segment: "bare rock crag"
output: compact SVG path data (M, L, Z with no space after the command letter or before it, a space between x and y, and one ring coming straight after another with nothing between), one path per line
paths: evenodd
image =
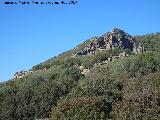
M133 51L133 53L137 54L143 52L144 50L144 46L140 43L137 42L134 37L133 37L127 33L120 29L116 28L115 28L110 32L108 32L102 36L97 38L92 42L88 45L84 47L85 48L81 50L76 53L76 55L80 55L95 54L96 50L105 50L112 49L117 47L125 49L129 49L129 50Z

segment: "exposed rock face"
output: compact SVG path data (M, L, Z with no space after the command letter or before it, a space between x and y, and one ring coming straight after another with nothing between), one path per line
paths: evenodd
M133 48L133 52L136 54L143 52L144 52L144 46L140 43L134 43Z
M116 28L115 28L110 32L109 32L98 38L83 49L76 53L76 55L80 55L95 54L95 52L97 49L100 50L106 50L111 49L115 47L123 48L124 49L128 49L132 51L136 54L144 51L144 49L143 45L140 45L142 44L136 42L135 38L120 29Z
M87 75L89 73L90 69L88 69L90 68L86 69L82 66L77 67L80 69L82 75Z
M19 71L21 72L16 72L14 75L13 79L17 79L21 78L30 73L33 73L33 71Z
M83 69L81 72L82 75L86 75L91 71L88 69Z
M18 79L23 77L29 74L33 73L34 72L32 71L28 70L30 71L24 71L16 72L13 77L13 79ZM36 72L42 72L47 70L47 68L43 68L43 69L37 71L33 71Z

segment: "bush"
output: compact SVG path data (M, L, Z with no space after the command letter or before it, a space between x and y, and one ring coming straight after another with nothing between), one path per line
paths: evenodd
M160 104L159 105L160 95L160 88L159 90L160 82L160 73L151 73L146 76L129 79L130 80L125 81L124 86L122 92L123 96L123 100L121 101L115 102L112 106L113 109L112 114L113 115L115 119L121 120L126 119L135 119L148 120L152 119L155 120L159 120L160 118L159 110Z
M12 81L8 83L5 87L6 88L0 89L1 101L2 103L0 104L2 109L0 109L1 111L0 115L1 119L6 120L31 120L39 118L46 118L50 117L51 109L52 105L55 105L60 98L64 96L68 93L69 93L71 89L75 86L77 81L79 80L81 76L79 71L75 68L67 69L63 69L60 67L53 67L48 70L49 71L43 72L37 72L29 76L24 77L15 81Z
M73 100L60 102L57 106L57 107L54 108L52 112L52 119L55 120L63 119L64 120L83 120L90 119L88 120L101 119L107 119L109 118L109 114L111 110L111 103L108 102L104 99L92 98L88 99L84 98L80 98L80 99Z

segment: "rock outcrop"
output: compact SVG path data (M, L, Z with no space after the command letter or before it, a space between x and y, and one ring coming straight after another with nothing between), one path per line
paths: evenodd
M23 77L31 73L33 73L33 71L19 71L21 72L16 72L13 77L13 79L18 79Z
M84 55L95 54L96 50L106 50L111 49L117 47L125 49L128 49L132 51L136 54L144 51L144 49L143 45L137 42L134 37L133 37L127 33L120 29L116 28L115 27L112 31L107 33L100 37L96 38L96 40L92 42L88 45L84 47L85 48L81 50L76 53L76 55Z
M80 69L82 75L87 75L90 71L90 69L88 67L87 69L82 66L77 67Z
M25 70L18 72L16 72L13 77L13 80L18 79L19 79L25 76L33 73L34 72L42 72L47 70L47 68L43 68L43 69L35 71L30 71L32 70L27 71L23 71Z
M133 46L133 53L138 54L144 52L144 46L140 43L134 43Z

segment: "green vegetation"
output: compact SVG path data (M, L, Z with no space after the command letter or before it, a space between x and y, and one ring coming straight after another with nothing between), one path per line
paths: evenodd
M1 97L0 118L3 120L32 120L37 118L41 118L50 117L51 107L56 104L58 99L63 96L64 96L76 85L77 81L81 78L81 73L80 75L79 69L75 68L67 69L63 69L59 67L53 67L44 73L37 73L30 76L27 76L23 78L19 79L15 81L9 81L7 82L1 87L0 92Z
M149 51L160 51L160 33L155 33L157 34L150 34L141 36L137 36L136 39L138 41L144 44L146 50Z
M160 104L159 106L160 83L160 75L159 70L160 72L159 66L160 68L159 60L154 59L158 53L145 53L140 55L129 57L122 60L118 60L102 66L97 68L93 68L88 76L79 82L77 86L73 88L71 92L61 100L68 104L70 104L65 101L71 100L76 98L77 102L83 98L94 100L93 98L102 98L108 105L103 106L108 113L103 115L104 111L96 111L94 115L93 115L91 119L100 119L106 117L110 119L138 119L153 118L158 120L159 116L159 110ZM65 111L59 109L53 112L53 119L58 115L66 115L66 116L71 114L73 109L76 109L72 107ZM131 104L125 102L129 99L133 99L134 102ZM146 106L147 102L151 102L150 107ZM78 106L76 110L84 109ZM143 113L140 111L142 106L144 109ZM87 114L87 111L90 107L85 109ZM97 106L96 110L101 109ZM97 114L101 117L96 118ZM151 95L151 98L148 98L148 95ZM65 120L68 117L63 116ZM81 119L80 115L79 117L75 119ZM75 117L73 115L73 120ZM69 112L71 109L71 113ZM98 104L99 102L95 103Z
M0 120L34 120L38 118L50 118L53 120L104 120L108 119L113 120L160 120L160 47L160 34L152 34L150 35L139 36L135 38L146 46L146 52L141 54L135 55L130 52L131 56L115 60L99 67L94 67L94 64L102 61L111 56L116 56L124 50L118 48L106 51L96 51L95 55L72 57L74 53L88 44L95 38L89 40L83 44L79 45L78 47L46 61L33 67L33 74L24 77L20 79L8 81L0 84ZM78 66L83 66L86 68L90 68L90 72L86 76L82 75L80 69L79 71ZM47 67L47 71L37 71L43 69Z

